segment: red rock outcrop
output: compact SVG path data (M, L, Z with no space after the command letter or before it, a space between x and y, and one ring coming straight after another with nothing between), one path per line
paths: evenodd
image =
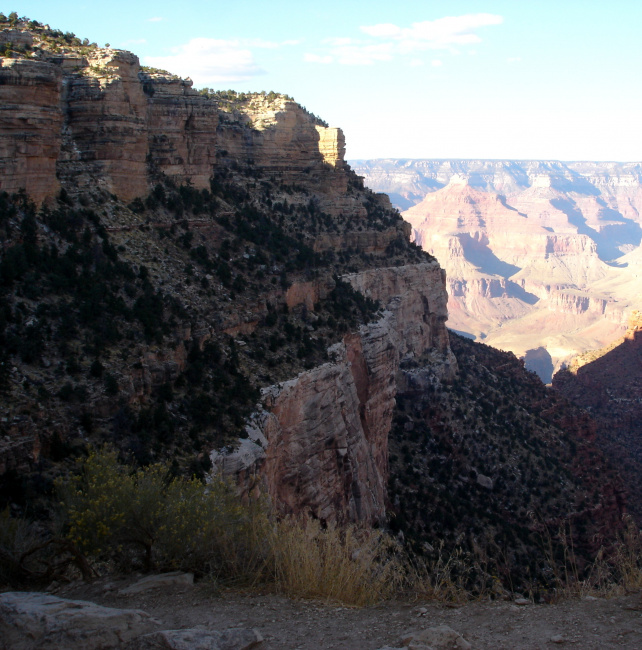
M363 202L347 195L347 175L344 162L345 142L341 129L326 127L291 99L256 95L220 120L218 102L193 90L191 81L158 72L141 71L138 58L127 51L93 48L83 54L73 51L40 53L36 59L12 58L0 59L0 177L0 190L11 192L24 188L38 203L55 194L62 183L68 190L86 190L99 186L126 201L147 195L157 173L161 173L180 183L190 182L196 188L208 188L214 168L250 164L282 181L311 187L320 193L320 209L333 215L361 218L367 216Z
M23 188L37 202L58 192L59 183L56 177L56 164L60 155L62 135L63 115L60 106L62 86L62 69L51 63L22 59L0 58L0 191L15 192Z
M82 204L104 201L107 193L125 202L147 195L162 176L202 189L218 182L218 201L239 206L244 199L226 199L229 186L270 210L277 192L283 216L286 202L311 222L310 231L295 233L317 252L355 252L380 256L390 248L390 258L407 261L420 257L406 245L410 227L401 225L387 198L366 191L344 163L345 143L341 130L329 127L286 96L267 94L235 96L230 100L193 91L191 81L140 68L138 58L129 52L81 46L53 46L34 28L33 60L18 52L0 68L0 105L11 107L0 112L0 148L1 190L14 191L24 187L39 203L53 197L61 187ZM246 491L257 477L264 483L276 506L285 512L307 512L327 521L376 521L384 519L388 468L387 438L391 425L400 360L432 353L441 359L446 375L456 367L448 346L445 277L437 262L350 274L344 280L382 305L381 317L330 348L331 361L264 390L259 408L247 427L248 436L233 454L215 453L216 464L237 478ZM286 292L282 283L272 282L254 296L225 305L198 333L175 338L172 349L142 348L136 361L117 376L119 397L135 409L147 404L160 386L172 383L187 365L186 339L196 348L212 335L251 335L274 305L305 306L308 313L335 288L330 265L322 271L295 276ZM122 207L128 223L112 227L110 234L145 227L133 218L139 211ZM216 241L218 213L213 213L197 234ZM91 403L102 416L114 411L113 395ZM201 301L188 282L178 288L187 300ZM266 193L249 180L265 178ZM276 262L271 262L270 274L275 281ZM35 448L32 438L21 446ZM206 286L214 274L201 278Z
M148 149L152 164L166 175L180 183L188 179L196 188L208 188L213 167L216 163L217 130L219 122L218 108L209 100L193 90L191 81L159 74L139 73L143 90L147 97Z
M446 376L454 373L456 362L450 351L446 327L446 297L443 272L436 262L370 271L343 277L354 287L373 299L379 300L385 308L382 317L376 322L362 327L329 350L334 360L286 382L264 389L261 406L247 429L249 438L242 441L238 450L228 454L215 452L212 456L215 468L236 478L246 491L251 490L257 480L263 481L275 503L285 512L309 512L325 521L378 521L384 519L388 470L388 435L392 420L400 359L404 357L418 357L430 351L442 362Z
M107 51L86 62L89 70L86 74L76 73L65 75L62 105L65 118L62 156L58 161L58 177L67 185L87 189L97 182L110 192L128 201L147 191L147 102L138 78L138 58L128 52Z

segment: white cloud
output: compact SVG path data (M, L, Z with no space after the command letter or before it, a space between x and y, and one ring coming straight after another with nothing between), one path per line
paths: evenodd
M409 27L403 27L390 23L385 23L360 27L361 32L369 36L371 40L359 40L347 37L323 39L322 44L327 47L323 53L305 55L304 61L326 63L335 62L347 65L371 65L376 62L391 61L397 54L406 56L429 50L448 50L453 54L457 53L456 47L466 46L479 43L481 39L476 32L483 27L502 24L504 17L494 14L481 13L446 17L435 20L414 23ZM416 56L409 61L410 66L418 65ZM442 65L433 61L432 66Z
M323 40L322 43L337 47L346 46L351 45L356 43L350 38L342 37L344 38L328 38Z
M326 39L322 42L331 46L326 53L320 54L316 54L308 53L304 55L304 60L308 62L319 63L330 63L335 62L345 65L371 65L377 61L388 61L392 59L393 49L392 44L388 43L364 43L348 38L333 38Z
M280 42L267 41L263 39L242 39L235 42L244 46L265 49L276 49L283 46L288 46L297 45L302 41L296 40L288 40Z
M266 72L255 62L252 51L248 47L248 43L240 40L229 40L213 39L200 37L192 39L188 43L172 48L172 55L159 57L149 56L144 58L145 64L170 71L183 77L191 76L196 86L244 81ZM253 47L266 47L266 41L259 45L254 42Z
M333 57L329 55L319 55L311 53L304 53L304 61L308 62L317 63L328 64L334 61Z
M450 16L431 21L413 23L411 27L403 28L389 23L370 26L361 26L361 31L373 37L391 39L398 42L400 51L405 53L430 49L450 49L454 46L468 45L481 42L481 38L475 33L480 27L502 24L503 16L492 14L482 13L457 16Z
M507 62L512 63L521 62L523 58L519 57L509 57L507 60Z
M392 58L392 46L388 43L380 44L353 44L341 46L336 48L333 53L336 59L340 64L349 65L371 65L377 61L390 61Z
M148 19L147 18L147 22L160 22L164 20L164 18L160 17L153 17Z
M440 60L436 59L431 61L431 66L434 67L441 67L443 64L444 63Z
M361 31L371 36L389 38L389 37L396 38L402 30L400 27L390 23L385 23L372 26L364 26L360 27Z
M409 64L412 67L417 67L422 66L424 65L424 61L422 59L414 58L416 59L412 59Z

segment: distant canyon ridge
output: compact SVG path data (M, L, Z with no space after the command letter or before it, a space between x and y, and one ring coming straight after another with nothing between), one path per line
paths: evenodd
M579 353L598 348L623 335L630 312L639 307L642 288L642 163L481 160L430 160L380 159L349 161L353 168L373 190L386 193L412 227L415 242L437 257L447 274L449 327L498 348L513 351L548 383L553 373Z

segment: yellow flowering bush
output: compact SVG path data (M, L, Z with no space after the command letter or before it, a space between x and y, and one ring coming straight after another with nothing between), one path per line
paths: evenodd
M206 485L198 480L171 476L167 465L156 464L137 470L118 462L116 452L105 449L91 454L84 462L79 473L67 481L58 483L57 488L68 523L68 538L90 557L105 560L115 560L125 569L141 564L144 569L180 569L212 574L218 577L255 580L269 565L269 522L266 509L261 502L244 505L225 482L218 480Z

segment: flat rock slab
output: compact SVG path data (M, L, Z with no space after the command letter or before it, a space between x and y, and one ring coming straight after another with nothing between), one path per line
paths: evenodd
M263 642L263 637L254 629L232 628L219 632L198 628L182 630L166 630L144 635L136 639L126 646L126 650L248 650L257 646Z
M1 650L65 649L100 650L121 647L132 639L158 628L158 623L142 610L103 607L87 601L63 599L49 594L29 592L7 592L0 595L0 646Z
M171 572L167 573L154 575L143 578L130 586L118 591L119 595L131 595L159 587L178 586L192 586L194 583L194 577L193 573Z

